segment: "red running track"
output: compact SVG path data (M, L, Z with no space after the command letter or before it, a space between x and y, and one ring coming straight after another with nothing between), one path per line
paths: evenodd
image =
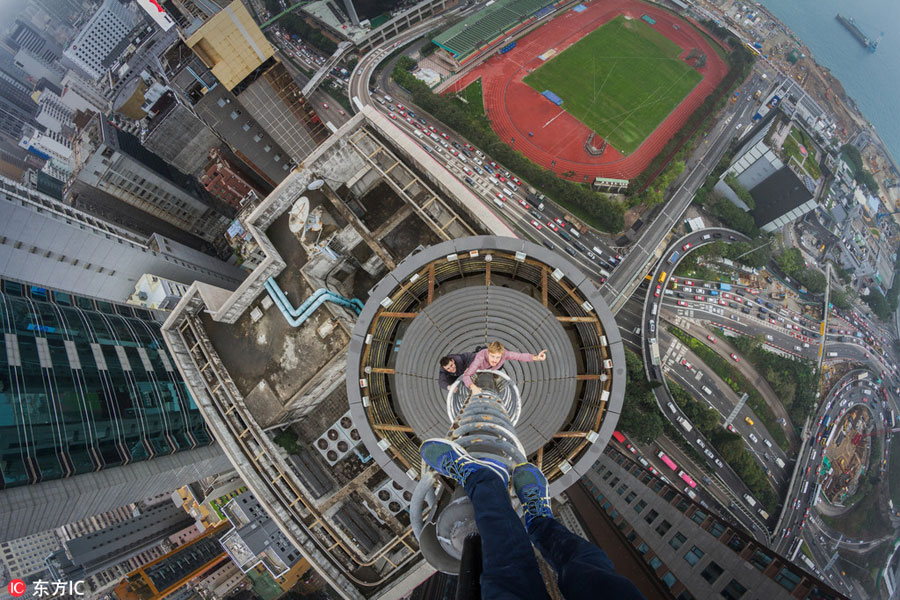
M596 177L631 179L640 174L725 76L728 68L702 34L685 21L662 9L633 0L593 0L585 3L587 10L581 13L569 10L520 39L513 50L503 55L494 55L453 85L452 90L461 89L481 77L485 108L493 129L500 138L534 162L559 174L573 172L568 179L592 181ZM694 47L707 56L707 64L698 71L705 77L631 155L624 156L610 145L601 156L588 155L583 146L591 132L589 128L523 82L523 77L544 63L537 56L553 48L559 53L620 13L638 20L645 13L656 20L655 28L682 48L682 58ZM593 145L599 146L600 142L596 137Z

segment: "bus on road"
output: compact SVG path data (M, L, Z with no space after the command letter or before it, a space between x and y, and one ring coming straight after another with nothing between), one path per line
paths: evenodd
M674 471L678 469L678 465L663 452L659 451L656 456L668 467Z
M678 474L679 477L692 488L696 488L697 484L687 473L683 471L679 471Z

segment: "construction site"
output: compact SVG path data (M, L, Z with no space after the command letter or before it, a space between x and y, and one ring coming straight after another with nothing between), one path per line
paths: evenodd
M875 429L876 422L873 418L868 408L862 405L857 405L850 409L833 429L826 447L822 465L822 492L831 504L843 505L845 499L854 495L867 469L872 446L872 435L879 433Z

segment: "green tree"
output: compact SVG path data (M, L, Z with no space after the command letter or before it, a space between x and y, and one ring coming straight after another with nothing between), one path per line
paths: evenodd
M868 295L862 297L863 301L866 302L877 316L884 321L891 319L892 312L888 303L884 295L877 288L870 288L870 291Z
M845 292L839 287L833 286L831 290L829 299L834 306L841 309L849 309L851 306L850 302Z
M878 194L880 190L879 186L873 175L868 171L863 169L856 174L855 179L859 184L863 185L873 194Z
M863 161L859 150L851 144L844 144L841 148L841 154L843 159L851 169L855 176L863 167Z
M789 276L793 276L800 269L806 267L800 250L792 247L779 254L776 258L776 264Z
M664 426L651 386L645 377L643 361L635 352L625 349L626 360L627 384L623 407L618 423L619 428L633 438L643 443L650 443L662 434Z

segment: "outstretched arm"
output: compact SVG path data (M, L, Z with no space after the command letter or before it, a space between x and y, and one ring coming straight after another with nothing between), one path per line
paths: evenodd
M547 350L542 350L537 354L533 354L517 352L507 351L504 356L505 360L511 360L527 362L536 361L542 361L546 360Z

